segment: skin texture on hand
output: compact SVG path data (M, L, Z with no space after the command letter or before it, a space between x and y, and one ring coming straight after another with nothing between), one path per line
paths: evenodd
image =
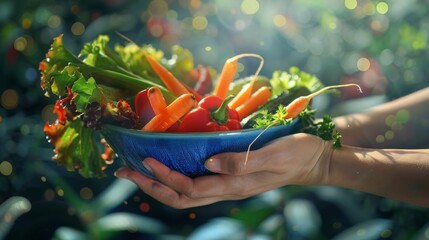
M312 135L304 134L297 134L277 139L259 150L251 151L248 160L244 166L246 153L224 153L216 155L206 161L206 167L210 170L221 174L190 178L168 168L153 158L144 159L143 163L157 177L158 182L126 167L121 168L116 172L116 176L129 179L135 183L146 193L161 202L176 208L187 208L205 205L224 200L235 200L242 199L289 184L298 184L302 185L319 184L327 174L329 170L329 160L333 150L332 144Z

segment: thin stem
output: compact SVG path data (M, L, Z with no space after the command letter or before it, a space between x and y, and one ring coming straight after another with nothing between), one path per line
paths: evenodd
M341 85L334 85L325 87L307 96L307 98L311 98L310 99L330 89L339 88L354 86L358 88L359 92L362 93L362 91L361 87L357 84L345 84Z

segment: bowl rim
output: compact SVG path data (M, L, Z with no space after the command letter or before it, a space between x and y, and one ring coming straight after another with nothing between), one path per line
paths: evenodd
M173 137L176 138L202 138L200 137L209 138L216 138L224 136L230 136L239 135L245 133L257 133L261 132L266 128L254 128L235 130L226 131L208 132L188 132L184 133L170 132L155 132L143 131L136 129L131 129L118 126L111 124L105 123L102 128L102 132L105 131L105 128L110 129L117 131L127 132L129 134L139 136L150 136L160 138L164 138L162 137L169 138ZM271 131L276 129L280 129L286 127L292 127L298 123L298 119L294 119L293 121L286 125L275 125L270 127L267 131Z

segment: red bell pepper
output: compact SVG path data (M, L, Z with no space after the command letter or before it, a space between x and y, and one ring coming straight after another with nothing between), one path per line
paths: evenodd
M184 116L180 125L180 132L209 132L222 131L237 130L242 128L239 120L238 113L233 109L228 108L228 103L233 97L228 97L224 100L214 95L210 95L202 99L198 104L197 108L192 110Z

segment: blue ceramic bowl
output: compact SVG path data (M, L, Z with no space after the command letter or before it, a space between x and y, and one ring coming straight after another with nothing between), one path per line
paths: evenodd
M103 125L102 134L110 146L127 165L134 169L139 171L147 176L154 177L148 170L144 168L142 162L145 157L152 157L160 161L167 166L188 176L193 177L210 174L210 172L204 167L204 163L209 157L218 153L227 152L240 152L247 151L249 144L261 133L262 129L250 129L222 132L198 133L167 133L145 132L137 130L127 129L111 125ZM289 125L272 127L265 131L252 146L252 150L259 148L271 140L294 133L298 130L298 125L296 120Z

